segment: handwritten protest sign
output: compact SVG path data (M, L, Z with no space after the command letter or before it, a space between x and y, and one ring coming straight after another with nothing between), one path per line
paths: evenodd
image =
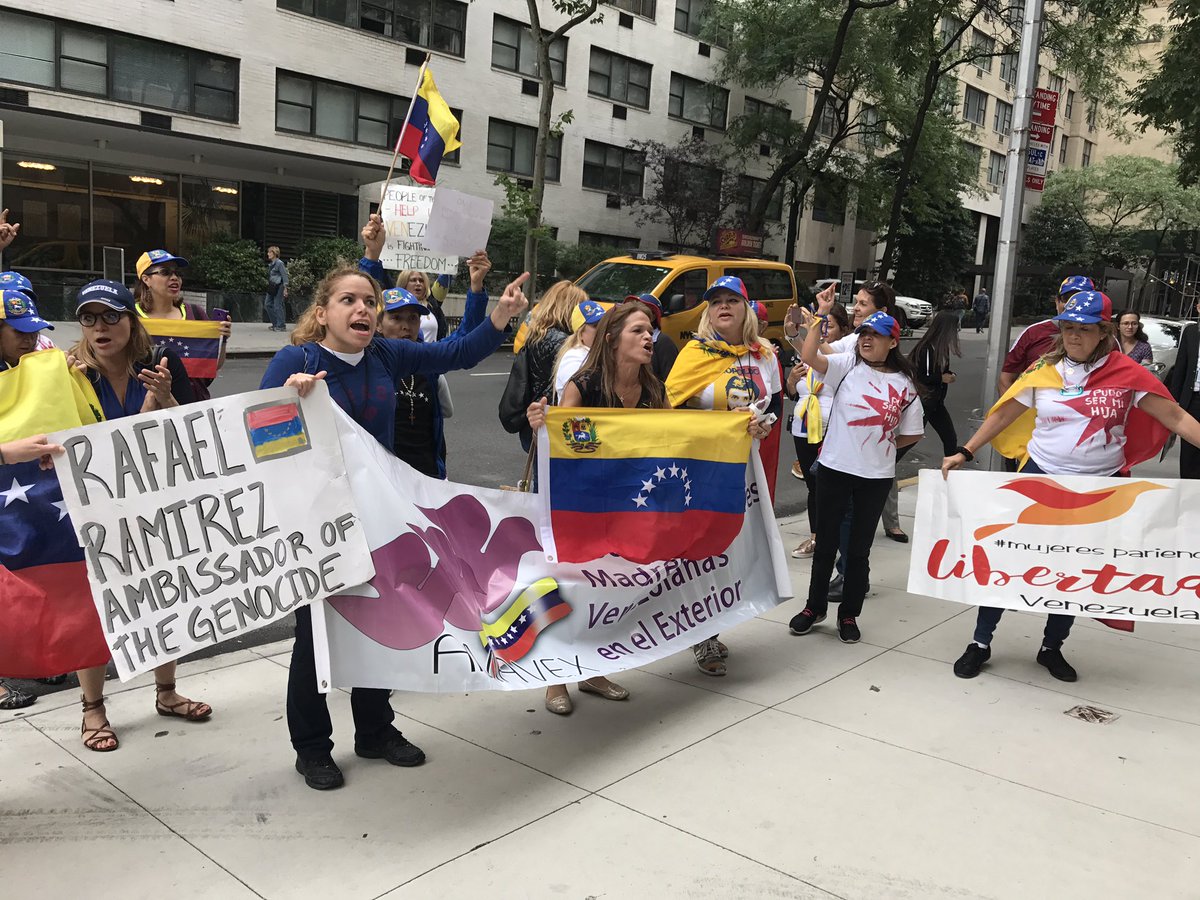
M60 432L53 437L67 448L56 467L73 528L84 551L93 598L120 677L125 680L161 664L280 619L296 608L372 577L374 571L357 507L350 490L327 389L323 385L302 401L291 388L255 392Z
M387 188L380 210L386 232L386 238L381 260L385 268L396 270L414 269L434 273L456 273L458 265L457 255L441 255L429 252L425 243L434 197L434 188L392 184Z
M486 248L490 232L495 202L440 186L435 193L424 243L430 251L468 258L478 249Z
M908 584L909 592L977 605L1108 619L1200 622L1200 554L1193 537L1200 526L1200 487L1194 482L1165 479L1042 476L958 471L945 481L939 471L920 472L918 504Z

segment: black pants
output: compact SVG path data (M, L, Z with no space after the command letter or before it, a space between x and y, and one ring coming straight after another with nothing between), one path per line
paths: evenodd
M318 691L312 640L311 609L304 607L296 610L296 633L289 671L287 702L287 718L292 744L298 755L310 758L329 754L333 750L332 727L326 696ZM368 741L381 735L392 723L394 715L389 702L389 692L385 689L354 688L350 693L356 740Z
M958 445L956 430L951 417L943 402L931 402L925 409L925 421L933 426L942 442L945 456L953 455Z
M1043 646L1049 649L1061 649L1073 626L1074 616L1058 614L1049 614L1044 630ZM996 628L1004 612L1003 608L980 607L977 614L977 621L973 637L974 641L985 646L989 646Z
M1180 445L1180 479L1195 479L1200 478L1200 447L1181 440ZM1200 393L1192 398L1187 409L1188 413L1194 417L1200 417Z
M820 616L827 611L829 582L837 555L843 519L852 503L849 540L847 549L842 598L838 612L838 617L856 617L860 614L869 583L869 558L875 532L893 482L892 478L870 479L844 473L822 463L817 473L819 501L816 543L807 606Z
M817 479L813 466L817 459L821 448L821 443L809 444L807 437L794 436L796 454L807 490L807 515L810 531L815 536L817 525Z

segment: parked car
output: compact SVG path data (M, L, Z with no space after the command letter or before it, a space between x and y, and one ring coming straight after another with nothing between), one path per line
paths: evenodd
M918 298L906 296L896 296L897 318L903 328L919 328L924 326L933 313L933 308L931 304ZM813 286L814 293L818 293L832 284L838 284L841 280L834 278L818 279ZM853 285L853 291L851 298L861 289L866 282L862 280L856 280ZM853 305L853 299L846 304L848 308Z
M1187 320L1142 316L1141 322L1153 352L1153 362L1147 366L1159 379L1165 381L1175 363L1182 334L1184 327L1188 324Z

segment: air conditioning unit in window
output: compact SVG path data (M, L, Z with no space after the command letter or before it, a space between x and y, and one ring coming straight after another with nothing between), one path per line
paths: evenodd
M1004 84L1004 89L1006 93L1011 94L1013 93L1014 87L1012 83L1006 82Z

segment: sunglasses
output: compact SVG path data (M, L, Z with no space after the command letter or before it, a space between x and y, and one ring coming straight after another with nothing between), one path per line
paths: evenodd
M162 269L154 269L145 273L152 276L157 275L162 275L167 277L180 276L179 270L176 268L166 268Z
M102 313L86 312L79 313L77 316L78 323L83 327L87 328L92 327L100 320L110 326L118 324L126 313L114 310L110 310Z

